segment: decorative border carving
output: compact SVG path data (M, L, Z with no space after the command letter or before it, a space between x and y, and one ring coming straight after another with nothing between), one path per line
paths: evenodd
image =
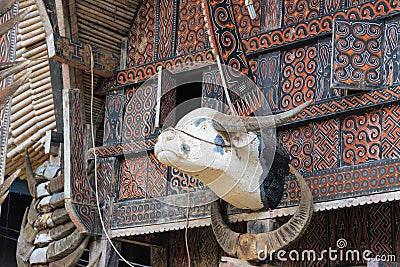
M391 15L400 12L400 3L396 1L384 0L376 0L359 5L348 9L337 11L331 15L327 15L308 21L296 24L270 31L262 33L258 35L243 39L243 44L246 50L247 55L250 55L267 51L272 49L276 49L283 46L292 45L295 43L327 35L332 33L334 19L375 19L379 17Z

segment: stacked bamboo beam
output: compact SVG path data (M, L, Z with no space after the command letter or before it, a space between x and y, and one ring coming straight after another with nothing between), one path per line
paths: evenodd
M46 131L56 129L51 81L50 73L50 69L47 58L47 49L45 37L45 31L34 0L19 0L19 10L22 11L27 8L31 8L30 12L23 21L18 24L16 60L31 60L32 62L27 69L31 72L30 77L17 91L14 95L12 104L7 157L6 173L9 174L25 165L24 154L25 147L27 148L31 158L34 169L48 159L48 155L45 155L43 147ZM21 74L16 74L14 80L18 79ZM20 175L25 178L25 172Z

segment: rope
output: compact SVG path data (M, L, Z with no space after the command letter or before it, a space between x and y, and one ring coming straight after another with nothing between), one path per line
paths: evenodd
M131 267L136 267L133 265L124 258L114 245L105 228L105 226L101 211L99 199L98 188L97 165L97 155L95 149L96 146L95 143L94 125L93 118L94 93L94 71L93 73L94 65L94 61L92 49L91 45L88 45L91 57L90 59L91 61L91 97L90 114L91 130L92 144L94 151L94 167L95 171L94 175L95 181L95 186L96 204L99 215L102 228L108 241L113 249L116 253L127 265Z

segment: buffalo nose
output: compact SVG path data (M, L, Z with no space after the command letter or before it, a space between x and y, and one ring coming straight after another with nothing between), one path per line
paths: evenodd
M167 141L171 141L175 138L176 134L177 133L173 130L175 129L166 129L164 132L164 137Z

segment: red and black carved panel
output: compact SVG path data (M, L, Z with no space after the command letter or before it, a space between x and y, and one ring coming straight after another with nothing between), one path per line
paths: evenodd
M324 14L332 14L333 12L337 12L338 10L343 8L345 0L322 0L322 4L321 13Z
M282 86L280 99L281 103L281 109L287 110L300 105L307 101L312 100L315 98L317 84L316 79L316 74L318 63L318 45L310 45L292 49L283 53L282 64Z
M114 203L113 216L113 229L117 229L129 227L135 227L147 225L151 225L155 223L160 224L161 219L163 223L168 223L185 222L187 216L186 199L179 195L170 195L172 196L160 197L156 199L150 198L118 202ZM215 195L208 190L201 190L190 194L190 205L194 205L189 210L189 219L205 218L210 215L210 205L208 204L215 200Z
M177 56L171 59L167 59L159 62L153 63L149 63L142 66L133 67L126 70L119 71L115 79L108 80L106 83L110 86L108 90L113 90L117 87L120 87L128 85L135 85L141 82L143 82L152 77L158 73L157 68L159 67L175 69L180 69L182 68L182 64L186 63L193 66L198 62L215 62L215 55L211 49L206 49L206 50L193 53L182 56ZM187 67L187 65L183 65L183 66Z
M383 37L382 23L350 20L336 20L333 33L333 59L332 82L332 86L336 88L343 88L363 90L381 85L382 79L381 69L382 63L382 35Z
M384 62L383 67L383 85L396 85L400 84L400 63L398 59L400 56L400 50L399 46L400 36L400 27L399 18L395 17L385 24L385 35L383 49L383 58Z
M399 124L400 110L399 106L394 105L392 106L387 106L383 108L382 115L382 130L381 134L382 152L382 158L385 159L396 158L400 158L400 129Z
M400 3L396 1L384 0L379 0L371 2L367 2L358 6L353 7L346 9L340 9L332 14L322 16L318 18L277 29L273 31L267 31L255 36L247 38L242 40L245 48L245 52L249 55L256 53L259 53L284 46L292 45L301 41L316 39L324 35L331 34L333 27L333 22L335 19L368 20L375 19L382 16L388 16L397 13L400 9Z
M118 171L120 167L117 160L114 158L107 158L105 159L103 158L98 160L98 163L100 163L97 174L98 180L98 184L99 202L101 207L103 207L101 216L104 222L105 229L110 231L111 227L111 219L112 213L111 208L112 200L114 192L112 192L112 184L115 184L115 178L118 174L117 169ZM99 235L103 232L100 230Z
M292 158L291 163L293 167L302 172L313 172L313 167L312 154L314 150L314 141L313 143L314 135L314 128L313 123L305 126L288 130L285 130L278 133L280 143L281 143L288 152L291 158Z
M312 153L313 169L315 171L323 170L327 169L331 169L339 167L339 155L340 151L339 144L339 120L337 119L325 120L327 121L319 122L315 123L314 128L314 149Z
M168 195L179 194L183 193L192 192L204 189L205 187L203 183L194 177L193 177L181 172L174 168L170 168L170 174L168 178Z
M174 110L176 103L177 92L176 87L176 77L171 73L167 70L162 70L162 95L160 107L160 127L163 127L165 130L165 127L174 126L175 121Z
M320 0L286 0L283 7L284 11L284 15L283 24L286 25L290 25L315 18L317 18L319 14L320 4Z
M372 194L389 192L399 190L400 186L400 178L397 173L400 171L400 168L397 164L398 160L392 159L386 161L380 165L373 162L357 166L342 167L338 169L328 169L310 174L305 173L306 179L310 185L315 203L322 201L336 200L341 199ZM285 193L285 197L282 201L281 206L294 205L298 202L298 191L296 179L291 176L286 183L287 190Z
M380 142L382 129L381 128L381 111L375 111L359 115L352 115L344 118L341 128L341 139L343 151L342 154L342 165L345 166L358 164L381 159L381 147Z
M63 91L63 100L66 107L65 112L65 116L69 116L69 120L64 120L64 126L68 131L64 133L64 150L65 158L70 160L65 165L64 173L66 173L65 183L68 190L65 191L66 196L66 206L70 216L75 218L74 223L81 232L90 233L97 232L99 225L94 190L86 174L85 153L85 149L87 134L84 125L82 91L75 89L71 89Z
M331 41L322 41L318 42L318 63L316 75L317 83L315 98L316 101L324 99L336 97L340 96L339 90L331 88L330 79L331 66L332 52L332 45Z
M150 81L145 83L141 86L134 90L133 94L129 90L126 94L132 94L132 97L127 96L128 101L126 105L122 130L122 142L125 143L126 142L142 140L150 135L153 129L154 117L155 114L157 82L155 78Z
M257 74L258 72L257 78L260 88L264 94L267 102L272 110L279 108L279 91L280 87L281 61L280 62L281 56L281 52L271 52L273 53L268 53L258 58L257 67L258 65Z
M133 24L129 34L128 51L128 67L132 67L148 63L153 62L155 57L155 44L156 6L155 0L144 0L141 5Z
M232 3L228 0L207 0L206 9L207 17L212 37L212 41L215 49L217 49L221 59L221 63L222 63L250 77L252 76L250 66L243 47L239 33L239 31L236 26ZM233 73L230 75L238 75Z
M159 0L157 4L156 17L157 22L156 33L156 40L155 44L156 58L159 59L171 58L174 54L175 50L176 21L177 11L177 1Z
M103 142L105 146L111 145L115 145L121 142L122 138L122 134L123 116L125 105L125 95L123 90L115 92L109 92L107 95L105 105L105 112L104 135Z
M281 26L282 8L282 1L280 0L263 0L263 4L261 6L262 13L261 20L261 31L263 32L279 28Z
M246 38L255 35L259 33L261 29L260 19L261 15L261 0L253 0L253 4L255 11L256 15L256 19L251 19L247 8L245 4L245 0L232 0L232 4L233 4L236 21L241 38Z
M346 7L349 7L359 5L369 1L370 0L346 0Z
M121 175L119 178L118 185L119 189L117 190L118 194L118 200L120 201L132 199L139 199L146 198L146 194L147 186L146 188L147 172L148 162L149 160L147 154L143 154L122 161Z
M202 5L200 0L181 0L179 6L179 12L178 31L177 42L176 55L183 55L194 52L203 50L208 48L208 37L206 31L205 20L205 16L202 9Z
M165 196L167 195L167 171L168 167L160 163L154 155L153 153L149 153L149 158L147 166L147 174L146 183L147 197L150 198Z

